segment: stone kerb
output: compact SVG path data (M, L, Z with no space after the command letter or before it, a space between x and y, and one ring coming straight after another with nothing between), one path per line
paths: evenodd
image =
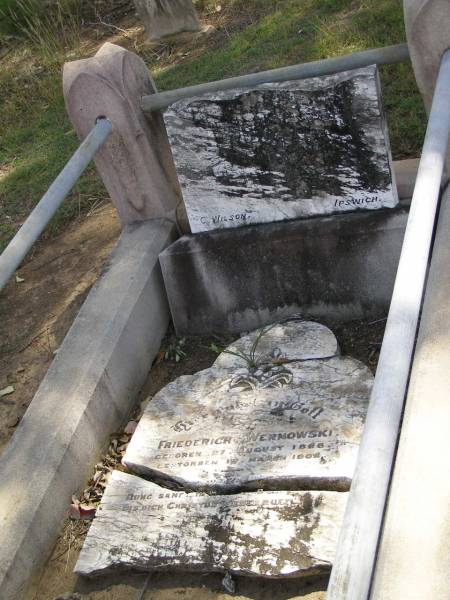
M146 117L140 107L140 98L144 95L156 93L155 87L145 63L136 55L114 44L105 43L94 57L65 64L63 73L64 93L67 111L79 137L83 139L94 125L97 117L104 116L110 119L113 125L113 134L96 156L95 163L123 225L134 222L162 217L183 222L183 202L162 115L157 111Z

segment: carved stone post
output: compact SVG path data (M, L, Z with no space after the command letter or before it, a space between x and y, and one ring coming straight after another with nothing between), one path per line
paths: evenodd
M450 0L404 0L404 9L407 38L416 79L420 91L423 97L427 111L430 110L435 85L443 52L450 47Z
M183 201L162 115L156 111L147 117L140 108L140 100L143 95L155 93L155 87L145 64L138 56L116 45L105 43L93 58L66 63L63 76L65 101L68 113L79 137L83 139L94 125L97 117L104 116L112 121L113 133L96 156L95 163L123 225L142 220L165 217L175 220L178 211L178 221L182 221L182 229L186 230Z
M200 24L192 0L134 0L136 8L140 17L144 24L150 40L156 40L162 37L185 31L200 31Z

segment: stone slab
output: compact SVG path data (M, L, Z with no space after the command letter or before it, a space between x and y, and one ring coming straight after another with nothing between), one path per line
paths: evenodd
M255 575L274 578L314 575L330 570L347 497L346 493L320 492L257 492L237 495L211 496L169 491L135 476L115 471L107 487L99 510L89 532L75 568L76 573L87 576L103 574L116 569L161 570L165 569L202 572L228 572L241 575Z
M387 130L381 104L377 68L373 66L337 74L283 83L264 84L253 88L206 94L196 98L176 102L166 110L165 120L182 189L192 233L291 219L360 210L372 210L394 206L399 202L393 176Z
M387 211L377 211L246 227L232 230L209 232L182 237L161 254L160 259L173 320L178 335L197 335L238 333L254 329L279 320L294 313L320 320L342 321L356 319L378 319L386 316L390 303L408 215L407 209L398 208Z
M139 16L145 25L146 31L150 40L157 40L163 37L176 34L180 32L200 31L200 23L194 6L192 0L133 0Z
M305 321L299 318L291 318L285 322L271 325L243 336L235 342L227 347L225 351L221 353L214 363L215 367L226 368L241 367L246 365L245 357L251 356L252 350L257 360L267 362L274 358L280 361L291 361L330 358L339 354L338 342L332 331L318 322Z
M123 463L132 471L168 485L182 486L186 489L225 493L246 489L310 489L347 491L350 486L373 380L372 374L363 364L350 358L336 357L325 360L312 360L281 365L263 365L251 371L244 367L231 369L210 368L191 376L182 376L162 389L148 405L130 442Z
M23 600L30 582L51 552L73 494L81 487L109 436L129 413L138 392L146 378L152 361L159 349L169 321L168 307L157 258L159 253L176 235L174 225L166 220L154 220L125 228L100 278L89 294L8 446L0 458L1 499L0 504L0 597L9 600Z
M449 600L450 546L450 442L449 432L450 414L449 392L450 388L450 305L448 300L450 293L450 245L448 233L450 226L450 194L447 190L442 199L426 292L412 367L402 426L374 579L371 600Z

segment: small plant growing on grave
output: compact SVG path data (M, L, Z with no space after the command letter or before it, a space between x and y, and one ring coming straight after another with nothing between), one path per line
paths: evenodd
M277 322L267 327L260 329L248 352L237 350L224 349L213 343L210 345L210 349L218 354L225 353L238 357L246 363L247 373L238 375L230 380L230 388L239 388L245 390L253 390L259 387L267 388L276 387L281 387L291 382L293 376L291 371L284 366L280 360L280 354L278 349L274 349L271 358L257 353L258 346L263 336L274 327L280 323Z
M186 357L187 354L185 350L186 339L184 338L176 338L175 341L171 342L168 346L164 353L164 360L172 360L178 363L181 360Z
M236 350L230 350L230 349L221 347L212 342L209 349L218 354L225 353L241 358L245 362L248 369L251 370L256 370L260 365L263 360L263 355L257 355L257 349L261 339L268 331L278 324L276 322L268 327L260 329L248 353L247 352Z

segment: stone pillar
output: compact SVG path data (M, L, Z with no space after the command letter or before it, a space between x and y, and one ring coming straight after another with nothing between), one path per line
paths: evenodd
M134 0L137 11L146 28L150 40L156 40L162 37L185 31L200 31L200 24L192 0Z
M180 222L183 232L187 229L183 202L170 147L162 115L158 111L146 116L140 108L140 100L143 95L156 93L155 87L145 63L137 55L115 45L106 42L93 58L65 63L63 77L64 95L68 113L79 137L83 139L94 125L97 117L104 116L112 121L114 131L95 158L95 163L123 225L137 221L165 217Z
M450 0L404 0L404 9L407 38L416 79L420 91L423 97L427 111L430 110L435 85L443 52L450 47Z

